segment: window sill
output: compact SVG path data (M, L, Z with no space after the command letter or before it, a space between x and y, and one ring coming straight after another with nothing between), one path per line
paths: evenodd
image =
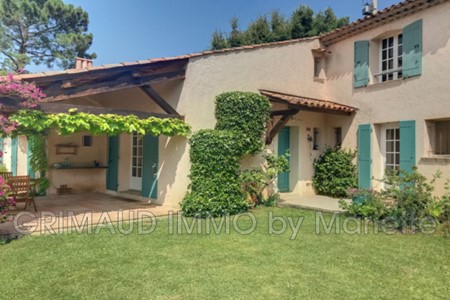
M393 80L382 82L372 82L367 85L368 86L354 87L355 90L364 89L364 88L369 89L376 89L381 88L394 87L402 85L404 83L413 79L419 78L422 76L412 76L414 77L402 78Z
M421 160L429 162L445 162L450 163L450 155L434 155L432 156L422 157Z

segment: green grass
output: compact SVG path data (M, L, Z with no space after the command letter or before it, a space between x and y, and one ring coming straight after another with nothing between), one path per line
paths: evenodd
M332 234L315 234L315 218L313 212L293 209L261 208L254 211L257 221L256 231L248 235L240 235L231 229L230 234L168 234L167 218L158 219L156 231L146 235L113 235L105 228L99 235L87 234L28 237L0 246L0 298L7 299L264 299L276 298L299 299L447 299L450 294L450 239L437 235L366 234L362 235ZM272 210L276 216L297 218L304 215L305 220L296 239L290 240L291 230L282 235L268 235L268 213ZM251 223L248 218L241 218L240 226L247 229Z

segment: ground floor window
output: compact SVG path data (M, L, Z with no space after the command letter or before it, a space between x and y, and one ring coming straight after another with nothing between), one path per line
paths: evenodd
M446 120L444 121L435 121L435 145L434 150L435 154L440 155L449 155L450 153L450 120Z
M400 128L386 128L385 131L385 160L384 158L385 164L385 170L388 171L399 170L400 166Z

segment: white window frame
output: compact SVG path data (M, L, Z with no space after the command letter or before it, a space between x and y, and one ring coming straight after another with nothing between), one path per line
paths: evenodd
M379 44L379 67L378 82L386 82L403 78L402 73L402 66L399 65L399 58L402 57L402 65L403 65L403 51L399 54L399 37L402 36L402 41L401 45L403 50L403 35L401 32L394 35L391 35L380 39ZM393 38L393 68L383 71L382 67L383 59L382 52L383 54L383 41L390 38ZM392 79L383 80L383 75L390 76L388 75L392 74Z
M400 128L399 123L389 123L387 124L383 124L381 127L381 140L382 160L382 164L381 168L382 170L381 174L385 175L386 173L387 152L386 145L387 140L386 131L390 129L398 129ZM400 154L400 151L397 152ZM400 142L400 137L399 140ZM400 160L399 163L400 165Z

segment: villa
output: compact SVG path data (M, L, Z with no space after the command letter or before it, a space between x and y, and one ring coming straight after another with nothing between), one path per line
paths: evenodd
M214 127L214 100L216 95L229 91L252 91L267 96L272 104L272 118L267 130L266 143L269 150L282 154L289 148L291 172L278 176L278 191L302 196L315 194L312 185L313 163L328 145L359 150L357 160L360 188L382 188L381 180L386 169L411 169L414 165L424 174L430 177L439 169L445 178L450 177L450 83L450 0L407 0L377 12L373 12L343 28L315 37L170 57L99 66L93 66L91 61L80 59L76 68L64 71L22 75L23 80L36 82L47 96L40 108L45 112L66 112L70 108L93 113L135 114L139 117L182 118L195 130ZM49 133L47 141L50 186L47 193L55 194L58 187L68 184L76 194L95 191L137 199L151 198L154 203L177 207L188 189L190 164L188 139L183 137L147 136L142 139L136 134L110 137L105 135L91 136L88 132L65 136ZM2 161L15 175L31 174L26 136L12 139L6 137L1 144L4 152ZM247 157L242 164L247 167L260 163L260 157ZM441 194L445 186L440 181L436 191Z

